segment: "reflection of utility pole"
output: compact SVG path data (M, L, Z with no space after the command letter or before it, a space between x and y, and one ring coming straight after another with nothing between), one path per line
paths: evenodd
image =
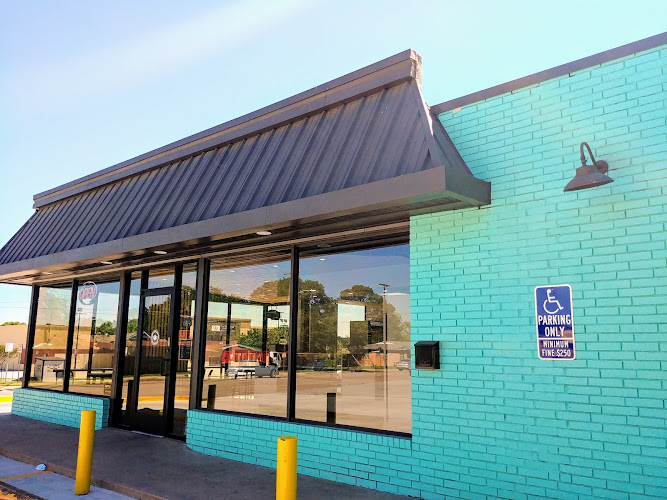
M98 302L99 296L96 296L93 304L90 337L88 358L87 371L87 379L91 378L92 366L93 362L94 346L95 341L96 319L98 307Z
M268 351L267 345L268 339L268 310L269 304L262 304L262 357L264 357L266 366L270 366L270 356L267 351Z
M299 292L300 293L308 293L310 294L308 298L309 304L309 313L308 336L308 348L307 352L310 353L311 351L311 340L312 318L312 304L313 298L315 298L318 296L311 295L318 290L312 289L306 289ZM302 340L305 349L305 343L302 338Z
M77 367L78 347L79 335L80 325L80 321L82 309L81 307L78 307L77 310L78 315L77 330L74 359L74 369L78 368Z
M390 285L383 283L378 283L378 286L383 286L383 304L382 308L383 314L383 343L384 365L384 385L385 407L385 422L388 421L388 355L387 350L388 336L388 332L386 300L386 289L390 287Z
M231 340L231 324L232 308L232 304L230 300L227 305L226 335L225 339L225 349L227 354L225 357L224 372L221 370L220 376L221 378L226 374L229 367L229 356L231 355L231 351L229 347Z

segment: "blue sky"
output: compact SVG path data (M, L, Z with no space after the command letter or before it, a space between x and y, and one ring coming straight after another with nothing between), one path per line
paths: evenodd
M408 48L413 48L423 57L423 92L428 104L434 104L662 32L667 18L667 2L640 0L629 3L617 1L384 1L251 0L241 1L122 1L106 2L5 0L0 5L0 209L0 246L32 215L32 195L130 158L290 96ZM0 285L0 321L27 320L29 289Z

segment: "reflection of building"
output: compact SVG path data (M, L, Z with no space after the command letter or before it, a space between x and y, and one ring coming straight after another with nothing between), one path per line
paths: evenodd
M11 372L18 370L23 366L24 349L26 340L27 324L23 324L21 325L10 325L0 326L0 345L5 346L7 352L11 352L16 348L19 352L19 356L10 358L6 362L0 369L6 369Z
M241 118L35 197L37 211L0 253L0 280L33 285L33 312L40 308L47 291L59 297L61 319L74 316L69 299L79 282L92 279L117 286L118 331L109 397L83 397L91 405L108 405L111 417L103 423L185 438L190 448L222 457L270 466L277 436L299 434L302 472L400 494L434 498L449 496L630 497L665 493L653 487L667 476L664 460L664 348L666 167L665 76L667 35L660 35L465 97L428 107L421 93L421 59L410 50ZM203 379L212 356L206 336L234 318L252 318L250 313L215 312L210 330L207 307L226 294L241 294L248 283L254 284L243 299L258 310L262 328L239 321L234 327L266 351L275 328L285 328L289 369L279 377L230 383ZM318 297L318 272L336 260L353 287L370 267L346 265L345 256L374 253L371 262L385 264L397 248L403 253L396 271L364 285L383 289L381 338L376 317L349 311L349 350L338 333L335 296ZM572 360L542 360L536 349L535 287L571 283L575 331L580 343L567 349ZM394 368L389 360L407 353L406 339L440 343L440 369L417 370L407 356ZM410 319L399 332L388 306L397 273L409 276ZM26 362L25 388L16 391L22 414L35 417L45 410ZM179 344L180 315L193 317L190 364L164 354ZM28 360L45 348L44 318L31 316ZM151 327L141 342L126 335L130 302ZM579 150L585 140L609 166L609 179L590 163L580 168ZM52 413L72 400L66 375L49 397ZM580 191L562 191L576 173L608 184ZM360 353L374 369L358 369L339 360ZM290 323L274 323L265 313L279 302ZM147 358L155 361L150 372L140 370ZM74 325L67 324L67 340L72 344ZM60 348L64 337L52 330Z
M208 338L212 340L225 340L227 335L227 318L218 318L209 316L208 320L207 333ZM230 328L229 333L232 338L236 338L237 336L246 334L251 328L251 319L244 319L230 318Z

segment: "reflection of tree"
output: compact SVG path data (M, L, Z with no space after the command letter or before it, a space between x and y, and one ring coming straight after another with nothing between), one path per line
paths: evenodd
M110 336L116 334L116 328L114 324L110 321L106 321L96 326L95 335L99 335Z
M286 277L278 280L270 281L265 282L253 291L250 296L250 301L275 304L276 303L283 303L289 301L289 290L290 278Z
M410 341L410 323L405 321L394 305L388 302L383 306L383 295L374 292L370 286L357 284L341 291L338 299L327 295L323 284L316 280L303 280L299 279L299 306L300 310L299 341L297 348L300 352L318 353L325 356L343 352L343 348L350 348L350 337L340 337L338 330L338 303L343 303L364 306L365 320L383 322L383 311L386 312L388 327L388 340L393 341ZM266 282L251 293L251 301L268 303L284 301L289 287L289 277L280 280ZM238 342L246 345L251 345L252 334L247 340ZM256 335L261 336L261 329ZM274 343L268 340L268 344Z
M299 302L300 314L300 323L299 327L301 345L297 346L301 352L320 353L335 353L337 346L337 305L335 300L327 295L323 284L315 280L299 280L300 298Z
M19 356L19 352L18 348L14 348L10 351L6 350L6 346L4 344L0 344L0 365L4 364L6 362L11 358L17 357Z
M238 344L245 346L261 349L263 348L262 332L262 328L254 328L249 330L245 334L238 336ZM287 339L288 331L288 327L267 328L267 340L266 344L269 348L280 343L280 338Z
M372 288L364 285L355 285L350 288L340 292L340 299L367 304L366 309L366 320L383 321L383 296L374 292ZM387 301L384 309L387 315L388 330L387 328L388 341L410 341L410 322L404 322L402 316L396 309L394 305Z
M389 341L410 341L410 322L404 320L394 305L389 302L383 305L383 295L374 292L372 287L356 284L340 292L339 298L334 298L327 295L324 284L316 280L299 279L299 339L298 352L316 354L321 357L332 357L335 353L340 354L350 347L350 340L349 336L341 337L338 331L338 303L349 304L364 307L364 321L383 322L383 310L387 317ZM247 299L225 294L220 288L211 287L209 297L210 302L238 303L268 307L285 304L289 301L290 277L268 281L257 287ZM287 338L288 330L287 326L267 328L265 344L262 338L263 332L262 328L253 328L237 338L239 344L257 348L278 344L281 337Z

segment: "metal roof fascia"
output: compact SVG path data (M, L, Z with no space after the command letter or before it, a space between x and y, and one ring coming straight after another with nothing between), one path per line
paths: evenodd
M224 144L286 123L333 106L384 87L396 85L408 80L420 78L421 72L421 59L415 51L410 49L299 94L253 112L126 161L37 194L33 197L34 203L33 207L37 208L65 198L138 173Z
M483 101L487 99L518 90L528 86L534 85L575 72L658 47L667 45L667 31L647 38L576 60L539 72L444 102L431 106L431 112L436 115L464 106Z
M0 283L5 278L19 276L27 271L77 262L107 260L111 256L126 255L142 251L147 248L176 244L189 241L211 239L218 236L222 239L242 235L251 235L258 229L286 227L294 222L299 223L330 218L405 203L433 199L435 204L439 199L450 198L460 199L463 194L452 193L447 187L445 167L437 167L415 173L278 204L134 236L11 263L0 265ZM488 183L480 181L483 191ZM472 178L465 174L467 182Z

